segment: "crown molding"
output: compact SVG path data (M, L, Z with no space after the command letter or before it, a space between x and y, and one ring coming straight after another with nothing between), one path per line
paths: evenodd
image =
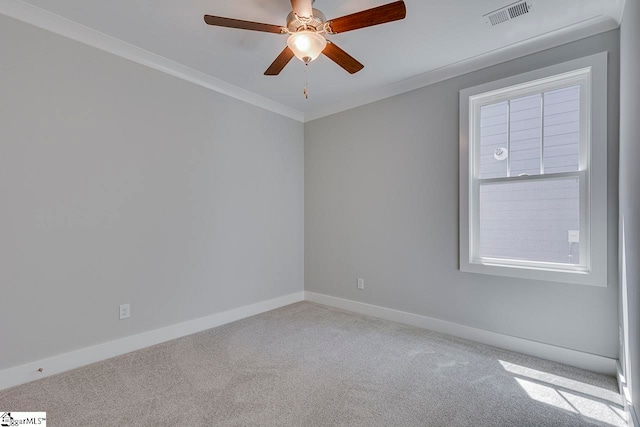
M625 13L627 5L627 0L622 0L622 6L620 10L620 16L619 14L618 21L621 26L622 24Z
M618 28L619 24L615 19L602 15L529 39L439 68L376 90L342 100L328 106L315 109L305 113L239 87L141 48L20 0L0 0L0 14L10 17L129 60L206 88L301 122L307 122L355 108L418 89L455 77L575 41L584 38Z
M303 121L308 122L398 95L415 90L468 73L476 71L579 40L591 36L619 28L619 24L611 17L600 15L584 21L510 45L439 68L379 89L338 102L329 106L305 113Z
M228 96L298 121L302 122L305 118L302 112L286 106L269 99L196 70L131 44L103 33L79 23L19 0L0 0L0 14L26 23L118 56Z

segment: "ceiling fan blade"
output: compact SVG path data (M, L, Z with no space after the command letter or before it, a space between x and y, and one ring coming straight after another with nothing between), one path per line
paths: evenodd
M328 21L330 33L335 34L390 22L406 18L406 7L404 1L397 1L385 5L348 15Z
M332 42L328 41L326 46L322 53L344 69L351 74L356 73L364 68L364 66L354 58L347 53Z
M272 33L281 34L287 31L283 27L275 25L254 22L222 17L217 16L205 15L203 20L209 25L240 29Z
M295 14L300 17L311 17L313 14L312 0L291 0L292 9Z
M294 57L294 53L289 47L285 47L285 48L271 65L265 72L264 74L268 76L274 76L279 74L290 61Z

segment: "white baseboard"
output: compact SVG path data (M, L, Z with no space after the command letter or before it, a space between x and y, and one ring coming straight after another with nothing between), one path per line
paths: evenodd
M633 405L629 405L628 408L628 416L630 417L629 424L630 427L640 427L640 423L637 414Z
M10 368L0 371L0 390L46 377L147 347L209 329L291 304L305 300L359 313L415 326L518 352L563 363L596 372L612 375L616 375L616 360L600 356L501 334L424 316L311 292L298 292L170 326L146 332ZM634 408L630 406L631 417L635 417ZM39 372L38 368L43 368L43 372ZM636 424L630 424L638 427L636 416Z
M617 376L619 388L620 393L623 398L624 408L628 418L628 423L629 427L640 427L640 425L634 406L632 405L632 401L629 390L628 385L621 366L620 361L617 364Z
M130 336L37 361L6 369L0 371L0 390L46 377L117 356L167 341L196 333L291 304L304 300L304 292L299 292L263 301L196 319L173 325ZM43 372L39 372L38 368L43 368Z
M367 315L431 330L501 348L577 367L591 371L611 375L616 375L616 366L617 360L601 356L502 334L415 314L326 295L310 292L305 292L305 300Z

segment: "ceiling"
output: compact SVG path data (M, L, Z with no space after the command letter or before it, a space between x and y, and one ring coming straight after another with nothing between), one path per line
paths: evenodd
M283 25L291 7L289 0L101 0L24 0L24 2L66 18L281 104L308 115L366 93L375 92L408 79L523 42L529 43L550 33L606 21L617 26L624 6L624 0L530 0L534 12L493 27L487 23L483 15L510 4L514 0L405 0L408 17L404 20L328 37L366 66L360 73L350 75L324 56L310 64L308 77L310 100L303 97L304 65L294 58L278 77L267 77L262 74L286 45L286 36L273 34L208 26L203 21L203 14L209 14L279 25ZM388 3L393 0L316 0L314 7L323 11L329 19Z

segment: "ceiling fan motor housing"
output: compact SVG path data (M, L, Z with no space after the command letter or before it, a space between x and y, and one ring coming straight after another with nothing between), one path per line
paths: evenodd
M309 18L299 17L292 12L287 16L287 26L288 30L292 33L305 29L305 24L307 29L312 30L318 31L322 31L324 24L326 21L326 17L321 11L317 9L313 9L313 16Z

